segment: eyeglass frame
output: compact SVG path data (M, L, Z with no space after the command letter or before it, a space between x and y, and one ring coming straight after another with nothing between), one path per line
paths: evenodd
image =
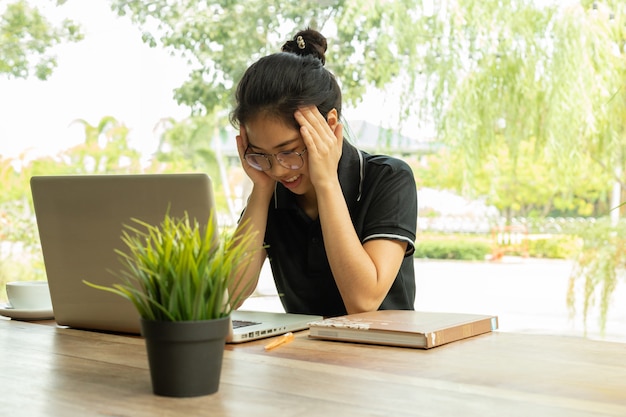
M249 145L244 154L244 158L248 164L248 165L257 170L263 172L271 170L273 165L272 164L270 157L272 157L277 161L279 165L285 168L293 170L300 169L304 164L304 160L303 156L307 150L306 146L301 152L295 151L282 151L274 154L268 153L259 153L255 152L247 153L250 149ZM287 154L289 155L294 154L300 157L302 163L299 167L293 168L284 165L277 157L276 155ZM249 162L247 156L250 155L259 156L264 158L268 161L269 167L266 169L259 169L262 167L257 167Z

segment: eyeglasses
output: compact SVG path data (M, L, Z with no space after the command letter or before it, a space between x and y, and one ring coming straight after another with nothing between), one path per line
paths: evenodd
M252 153L246 153L244 157L249 165L253 168L260 171L267 171L271 169L272 165L270 157L274 157L279 164L284 167L293 170L299 169L305 164L302 155L307 151L306 147L302 152L288 151L281 152L274 154Z

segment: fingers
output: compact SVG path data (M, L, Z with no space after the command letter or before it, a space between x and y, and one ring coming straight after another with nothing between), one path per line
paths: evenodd
M308 106L298 109L295 113L295 117L298 122L302 127L306 127L307 129L321 133L329 130L328 122L326 120L323 116L315 106Z
M315 148L319 146L334 147L341 144L343 138L341 124L338 122L336 110L331 110L328 115L328 120L320 113L316 106L306 106L298 109L294 115L301 128L301 133L307 147Z

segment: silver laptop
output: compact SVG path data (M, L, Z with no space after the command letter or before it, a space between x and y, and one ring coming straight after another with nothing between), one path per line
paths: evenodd
M143 175L93 175L37 176L31 178L31 188L55 320L60 325L83 329L139 334L140 330L139 316L133 305L122 297L89 287L82 280L87 280L104 285L110 285L118 280L115 274L122 267L114 249L123 247L121 236L123 224L129 224L132 217L154 224L160 223L168 209L173 216L182 216L186 210L191 218L208 219L215 205L211 180L206 174L147 174ZM236 311L232 313L233 327L233 342L237 343L308 328L308 323L321 317L295 314L244 311Z

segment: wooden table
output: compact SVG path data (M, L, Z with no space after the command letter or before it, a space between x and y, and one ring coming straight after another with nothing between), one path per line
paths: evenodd
M496 332L428 350L421 350L310 340L305 332L298 333L295 341L266 353L263 348L267 340L226 347L219 393L209 396L181 399L159 397L152 394L144 343L142 338L60 328L56 326L0 319L0 416L201 416L386 416L482 416L510 417L515 416L626 416L626 344L594 341L580 338Z

